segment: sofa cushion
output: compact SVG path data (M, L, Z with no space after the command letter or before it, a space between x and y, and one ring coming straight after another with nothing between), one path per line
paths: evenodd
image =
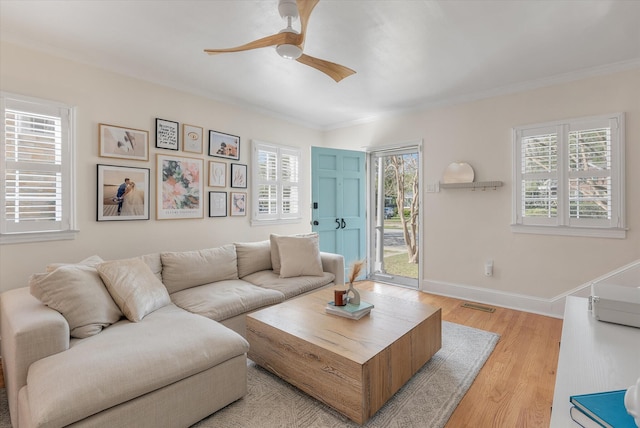
M272 234L270 235L271 251L271 257L272 269L275 273L279 275L281 267L281 262L278 244L278 238L284 236L296 236L301 237L318 236L317 233L306 233L308 234L286 235L282 235Z
M300 276L323 276L322 263L318 243L318 235L306 237L286 236L277 238L281 264L280 275L281 278L288 278Z
M122 312L130 321L139 322L148 314L170 303L170 298L164 285L157 278L146 263L139 258L111 261L99 264L96 268L112 297Z
M237 257L238 275L241 278L247 275L263 270L272 270L271 257L271 247L269 239L264 241L244 243L235 243L236 253Z
M69 325L70 335L77 338L85 338L100 333L102 329L118 321L123 315L109 293L98 273L94 267L78 264L60 265L53 272L32 275L29 282L29 286L31 294L49 307L61 313Z
M261 271L247 276L243 279L255 285L260 287L278 291L284 294L286 299L288 299L313 290L334 283L335 275L328 272L323 273L323 276L303 276L292 278L283 278L271 271Z
M117 323L95 336L78 341L68 350L37 361L30 367L27 382L27 390L32 418L32 426L49 427L64 426L202 372L247 352L250 346L240 335L216 322L189 313L170 304L146 316L142 322L134 323L124 320Z
M231 317L284 301L284 295L279 291L261 288L242 280L225 280L172 293L171 298L176 305L190 312L218 321L223 321Z
M194 251L176 252L161 252L161 258L163 267L162 274L162 280L170 294L189 288L218 281L238 279L237 260L235 247L232 243L221 247Z
M139 258L147 264L156 278L162 282L162 264L161 260L160 253L153 253L147 254L142 256L136 257Z

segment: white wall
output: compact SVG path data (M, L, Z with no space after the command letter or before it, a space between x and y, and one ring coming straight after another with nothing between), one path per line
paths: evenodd
M310 216L308 194L302 194L303 222L283 227L251 227L249 217L208 218L205 205L205 218L186 220L155 220L155 153L195 156L191 153L175 152L155 148L155 117L201 126L206 130L212 129L241 136L240 163L250 164L250 139L258 139L302 148L302 164L309 163L311 145L322 145L322 132L246 110L139 80L111 73L2 42L0 46L0 90L30 96L62 102L77 106L77 189L78 197L77 216L80 233L74 241L4 245L0 246L0 291L27 285L29 275L43 270L48 263L58 261L77 261L96 253L106 259L121 258L163 250L181 250L205 248L228 243L266 239L270 233L287 233L308 231ZM151 169L151 220L145 221L96 222L96 198L97 164L132 166ZM150 161L145 162L99 157L98 152L98 123L105 123L150 131ZM309 188L310 176L302 176L302 188ZM202 154L203 160L223 160ZM217 187L204 190L222 190Z
M453 161L467 161L474 167L477 180L504 180L505 186L495 191L442 190L438 193L425 193L425 226L422 236L425 289L481 301L485 297L492 303L509 306L520 296L528 302L521 307L535 310L537 300L543 305L599 276L640 257L640 69L484 100L408 113L325 133L243 109L43 54L2 42L0 46L0 90L68 103L77 106L78 179L78 216L80 232L76 240L48 243L0 245L0 291L27 285L28 276L55 261L76 261L96 253L106 259L121 258L155 251L197 249L233 242L266 239L270 233L290 233L310 230L309 194L303 193L303 220L300 224L276 228L250 226L249 218L208 218L193 220L155 220L155 179L151 180L151 221L96 222L96 163L150 168L154 178L156 153L171 153L154 148L154 119L158 117L238 135L242 138L241 163L250 164L250 138L302 147L303 163L308 162L310 145L360 150L364 147L424 139L424 182L438 183L446 166ZM511 219L511 128L518 125L622 111L626 113L627 216L629 231L625 240L525 235L512 233L509 226ZM98 122L150 130L150 162L140 162L98 157ZM483 277L483 262L489 258L494 259L494 277ZM309 176L303 176L303 188L309 188Z
M455 161L467 161L475 168L476 181L502 180L506 185L494 191L442 190L438 193L422 193L424 197L424 230L421 236L425 279L423 289L454 295L465 294L470 298L488 298L495 303L502 297L514 294L508 301L514 302L519 295L546 303L607 272L640 258L640 69L601 77L595 77L530 91L390 117L352 127L330 131L325 134L325 146L358 149L364 147L424 139L424 175L426 184L438 183L448 163ZM510 231L512 190L511 129L519 125L608 113L626 112L626 211L629 230L626 240L516 234ZM494 277L486 277L482 274L485 259L494 259Z

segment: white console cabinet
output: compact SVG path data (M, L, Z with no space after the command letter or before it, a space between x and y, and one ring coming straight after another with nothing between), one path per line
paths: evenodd
M573 395L623 389L635 384L640 375L640 328L631 327L603 322L596 320L588 309L588 298L567 297L564 317L550 426L552 428L564 428L579 427L571 420L569 396Z

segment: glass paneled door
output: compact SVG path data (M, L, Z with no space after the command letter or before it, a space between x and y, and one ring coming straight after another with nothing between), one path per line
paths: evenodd
M369 218L370 225L371 245L369 257L371 270L369 277L373 280L411 287L418 288L421 276L420 255L421 203L420 199L421 157L420 144L370 152L369 165L371 165L370 174L371 206L370 210L372 214Z

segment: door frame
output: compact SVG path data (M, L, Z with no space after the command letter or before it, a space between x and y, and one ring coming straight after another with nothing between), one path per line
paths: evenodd
M366 163L368 168L367 181L367 239L368 243L367 248L367 277L380 282L386 282L396 285L422 290L424 274L424 249L425 243L423 222L424 224L424 208L423 153L423 139L418 139L403 143L384 145L366 148ZM375 213L376 207L376 202L374 192L376 185L375 180L376 176L375 157L387 153L390 155L400 151L416 151L418 154L418 180L420 196L419 201L418 229L420 238L419 241L419 264L417 284L413 285L410 281L393 281L391 276L387 282L379 275L373 278L376 252L375 244L376 234ZM384 206L379 206L379 215L383 214Z

